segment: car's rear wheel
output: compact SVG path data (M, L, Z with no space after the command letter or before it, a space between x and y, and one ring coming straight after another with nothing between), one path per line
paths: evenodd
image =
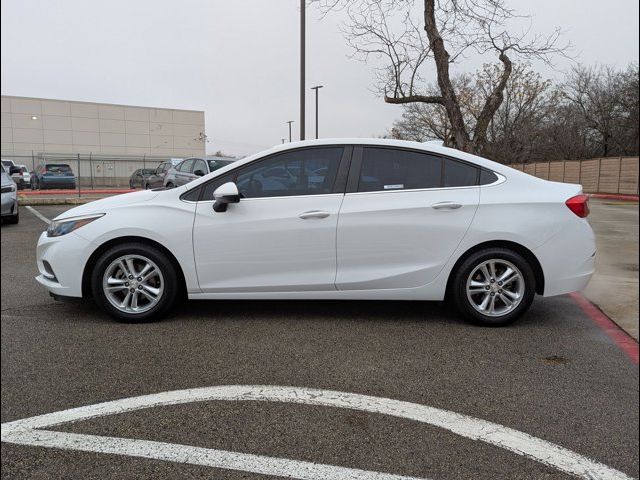
M170 182L168 184L167 182L166 188L170 189L174 188L174 184Z
M455 272L452 287L452 295L455 306L462 314L474 323L485 326L503 326L513 322L521 316L529 309L535 295L535 277L532 267L523 256L511 250L502 248L491 248L476 252L467 257Z
M111 248L98 259L92 275L92 289L94 297L98 304L112 316L122 321L133 322L149 321L159 317L174 304L178 290L178 278L175 267L169 258L161 251L152 246L138 243L127 243Z

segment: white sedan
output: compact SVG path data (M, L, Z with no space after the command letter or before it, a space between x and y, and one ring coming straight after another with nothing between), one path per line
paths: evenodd
M504 325L521 316L530 307L535 295L552 296L583 289L594 271L595 239L587 220L588 202L579 185L545 181L486 159L436 145L378 139L336 139L285 144L238 161L179 188L141 191L95 201L66 211L55 219L39 239L37 248L38 280L56 298L91 297L112 316L125 321L149 320L167 312L180 295L193 299L273 299L450 300L465 317L481 325ZM287 174L271 178L274 171Z

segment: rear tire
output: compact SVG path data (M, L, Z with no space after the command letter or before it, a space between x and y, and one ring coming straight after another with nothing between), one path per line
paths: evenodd
M179 288L179 281L175 266L165 253L150 245L132 242L115 246L102 254L96 263L91 276L91 285L94 299L105 311L118 320L129 323L152 321L159 318L174 305Z
M531 266L523 256L511 250L503 248L489 248L474 253L464 260L454 273L451 291L451 296L456 309L471 322L478 325L495 327L508 325L522 316L530 307L534 299L536 288L535 275Z
M166 188L171 189L175 187L173 183L169 182L168 184L167 182Z

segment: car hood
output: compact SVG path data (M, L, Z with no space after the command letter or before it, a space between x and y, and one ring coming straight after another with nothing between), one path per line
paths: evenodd
M55 220L97 213L106 213L110 210L116 208L145 202L153 199L159 195L162 191L143 190L142 191L116 195L110 197L89 202L89 203L75 207L55 217Z

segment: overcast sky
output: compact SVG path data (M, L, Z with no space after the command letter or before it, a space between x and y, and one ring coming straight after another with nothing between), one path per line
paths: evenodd
M286 120L294 120L294 138L298 136L299 60L299 0L108 0L2 0L1 39L1 94L203 110L206 114L207 151L247 154L272 146L288 136ZM307 85L324 84L320 94L320 135L324 137L362 137L383 135L402 111L400 106L387 105L371 91L374 67L349 58L349 50L339 29L345 15L337 13L321 19L318 10L309 6L307 17ZM623 67L638 60L638 0L513 0L509 3L520 12L534 14L533 28L546 33L558 25L566 31L565 38L573 43L581 63L600 63ZM307 97L307 138L314 135L314 109L312 90ZM459 67L472 71L478 66L479 59L469 59ZM540 66L544 74L552 78L560 73ZM560 69L570 67L567 60L557 62Z

